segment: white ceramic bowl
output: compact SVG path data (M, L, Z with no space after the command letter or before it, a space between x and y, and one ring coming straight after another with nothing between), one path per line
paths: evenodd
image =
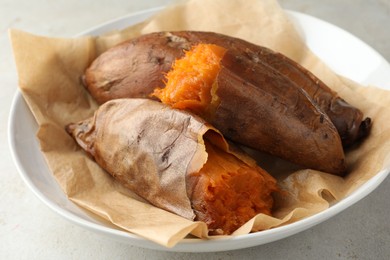
M17 92L14 98L11 110L9 124L9 143L15 163L22 178L27 185L35 194L40 199L53 210L63 217L74 223L105 236L137 246L147 248L161 250L195 252L223 251L246 248L267 243L281 239L307 229L330 218L360 200L371 192L385 179L389 172L389 168L384 169L350 195L326 210L312 216L291 224L265 231L221 239L203 240L195 238L187 238L172 248L166 248L115 227L99 220L83 210L67 199L52 175L41 153L35 134L37 130L37 125L21 94ZM300 31L307 45L336 72L363 84L371 84L390 89L390 66L383 57L367 45L352 35L335 26L310 16L295 12L288 11L289 15ZM89 34L96 35L116 29L120 29L141 21L161 9L152 9L121 18L96 27L79 35ZM358 56L361 61L360 65L355 63L353 58Z

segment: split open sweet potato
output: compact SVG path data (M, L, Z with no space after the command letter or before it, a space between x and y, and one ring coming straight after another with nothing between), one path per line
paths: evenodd
M278 191L276 180L264 170L258 166L254 160L242 153L234 152L219 132L202 119L184 111L174 110L159 102L145 99L119 99L104 103L92 117L77 123L69 124L66 129L83 149L92 156L96 162L122 184L152 204L158 207L192 220L202 221L206 223L211 234L230 234L260 212L271 216L273 204L272 193Z
M187 50L200 43L211 43L224 49L220 59L220 66L215 77L210 77L213 84L209 98L212 105L207 106L207 111L199 113L193 106L190 110L202 116L221 131L227 138L261 151L265 151L303 166L339 175L345 174L346 168L343 148L348 147L364 137L369 133L371 122L369 118L363 119L363 113L358 109L348 104L333 91L311 73L295 62L281 54L236 38L208 32L164 32L148 34L121 44L107 51L97 58L86 71L84 77L85 85L92 95L101 104L111 99L127 97L150 97L154 90L163 86L165 81L165 75L170 71L175 60L182 58ZM183 92L190 95L188 87ZM152 97L163 97L156 94ZM175 108L181 108L176 103Z

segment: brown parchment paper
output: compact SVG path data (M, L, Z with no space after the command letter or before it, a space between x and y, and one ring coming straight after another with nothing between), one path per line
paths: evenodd
M255 154L260 164L276 176L285 193L277 197L274 217L259 215L238 230L232 235L238 235L288 224L327 209L332 204L342 199L355 190L389 164L390 136L390 125L386 122L390 115L390 111L386 106L390 101L390 92L374 87L365 87L335 74L307 48L286 14L274 0L225 1L221 0L189 0L166 8L143 23L118 31L96 37L62 38L53 38L38 36L12 29L10 35L19 77L19 86L22 93L39 125L37 136L44 156L57 181L70 200L104 218L121 228L165 246L171 247L190 234L207 239L207 230L205 224L193 222L152 206L116 182L83 152L63 129L66 124L84 119L92 115L97 106L79 81L86 68L95 57L108 48L126 39L150 32L166 30L195 30L212 31L238 37L283 53L309 69L350 103L359 108L374 121L371 135L359 146L349 150L346 155L350 173L344 178L311 170L297 170L289 164L263 154Z

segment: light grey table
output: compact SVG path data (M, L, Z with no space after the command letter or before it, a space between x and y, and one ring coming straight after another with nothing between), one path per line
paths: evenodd
M105 238L68 222L53 212L34 196L21 179L11 159L7 143L7 121L12 98L17 88L17 77L6 29L11 27L49 36L71 36L103 22L140 10L168 4L169 0L129 1L78 1L74 0L62 1L54 1L0 0L0 9L0 138L0 259L263 259L390 259L390 205L389 201L390 187L390 178L386 179L372 194L333 218L308 230L282 240L253 248L212 254L208 253L176 253L162 252L139 248ZM320 1L302 0L280 0L281 5L286 8L309 14L330 22L352 33L370 45L390 61L390 0L324 0Z

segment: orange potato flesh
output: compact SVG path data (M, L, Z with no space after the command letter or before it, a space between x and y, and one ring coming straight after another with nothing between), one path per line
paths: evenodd
M271 193L277 191L276 180L261 168L256 166L250 166L231 154L225 152L210 143L206 141L206 150L208 154L208 159L206 163L200 171L189 176L189 184L192 185L190 197L194 211L197 217L196 220L203 221L207 224L211 233L218 234L230 234L255 216L260 213L271 215L273 200Z
M212 95L212 90L213 84L221 68L220 62L226 51L227 50L217 45L209 44L200 44L195 46L181 59L176 60L171 69L166 76L167 81L165 87L162 89L155 89L152 95L156 96L158 98L164 103L178 109L189 110L197 114L203 114L208 109L209 105L215 101Z

